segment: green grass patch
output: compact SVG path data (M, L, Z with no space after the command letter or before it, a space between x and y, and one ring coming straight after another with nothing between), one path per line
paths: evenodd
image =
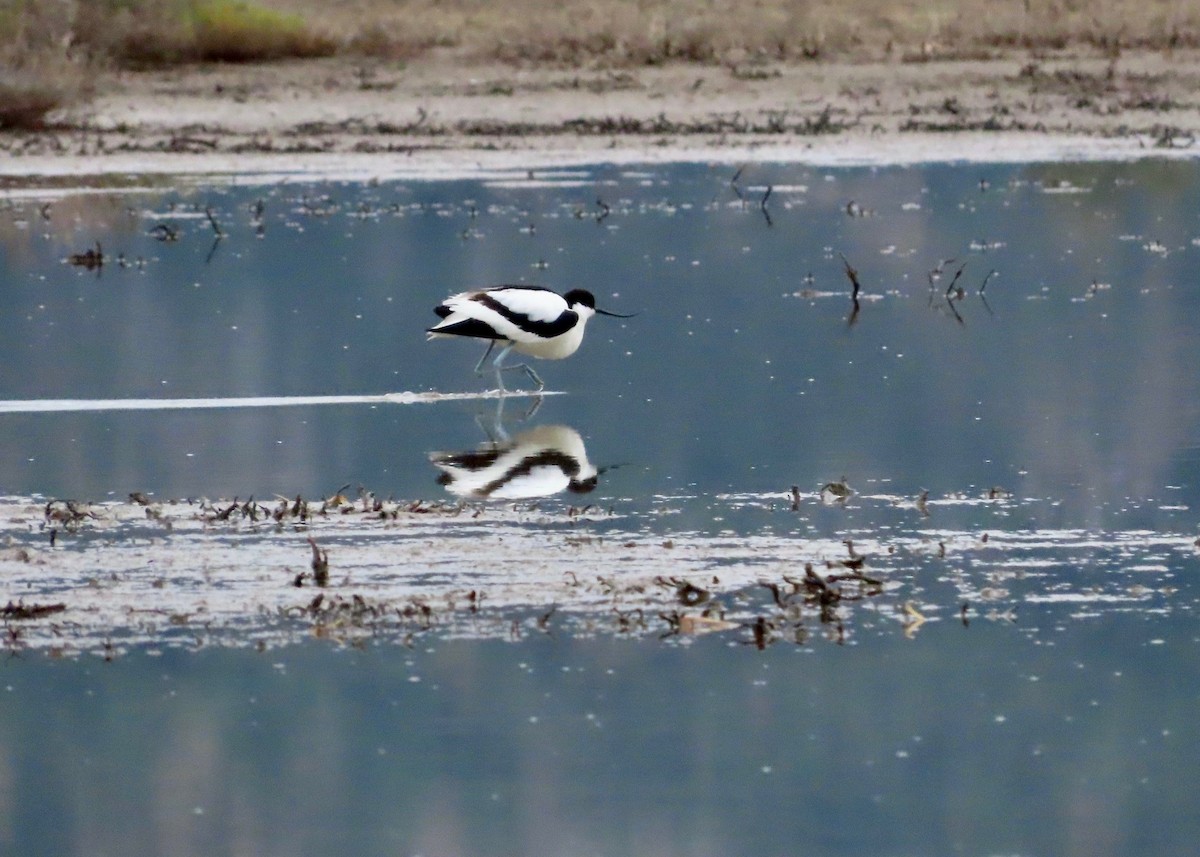
M239 0L197 0L188 11L196 56L200 60L242 62L328 55L333 53L337 46L332 40L313 31L299 14L280 12Z
M251 62L331 55L338 50L338 42L309 24L299 12L278 10L247 0L81 0L75 4L70 39L94 61L114 63L121 66L156 66L205 61Z

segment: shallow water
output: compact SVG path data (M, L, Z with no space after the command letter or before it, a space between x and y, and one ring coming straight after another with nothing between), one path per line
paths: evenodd
M0 688L0 849L20 853L321 853L348 843L358 853L1174 854L1189 850L1197 831L1184 801L1196 783L1200 340L1197 336L1200 172L1190 163L815 170L797 166L629 168L606 167L455 182L138 188L115 193L11 195L0 216L0 464L1 600L63 610L36 616L5 615L9 661ZM452 290L502 281L586 288L629 321L595 318L577 356L537 367L553 396L481 400L474 343L423 341L433 305ZM496 460L485 476L454 469L454 454L483 452ZM312 550L327 550L330 585L315 589ZM103 268L68 262L100 242ZM854 491L842 502L821 487L842 481ZM855 307L846 265L863 285Z
M809 490L844 476L854 488L934 496L1001 486L1019 496L1057 499L1064 525L1103 526L1119 521L1158 527L1197 502L1200 431L1193 269L1200 254L1196 172L1189 164L1150 164L829 170L757 165L742 171L735 196L728 167L685 166L641 172L602 167L530 181L214 188L58 199L43 218L37 203L23 201L4 218L2 399L369 395L408 390L454 392L488 387L470 371L482 350L470 343L424 341L434 303L460 287L518 281L591 289L608 309L642 312L630 321L596 318L582 350L569 361L537 364L550 389L569 393L546 401L530 424L566 424L585 438L590 459L607 470L592 499L643 504L656 495ZM349 406L259 411L3 415L1 478L7 492L95 499L141 490L159 497L327 494L346 482L406 498L439 496L427 452L468 448L488 440L473 418L492 408ZM97 241L110 262L92 272L62 262ZM865 292L854 325L842 255L858 270ZM962 262L963 300L946 303L944 291ZM216 242L205 209L210 207L227 237ZM160 224L178 232L174 242L151 237ZM930 288L929 271L949 257L940 279ZM758 205L768 184L770 226Z
M997 626L939 626L913 640L882 633L866 648L731 647L713 637L685 647L653 641L539 635L518 645L497 641L445 641L412 650L388 646L353 652L316 642L265 655L242 649L46 663L10 662L0 685L8 788L3 816L9 853L154 854L214 853L323 854L333 849L372 854L931 854L1187 854L1198 832L1187 786L1196 782L1194 622L1134 620L1039 634Z

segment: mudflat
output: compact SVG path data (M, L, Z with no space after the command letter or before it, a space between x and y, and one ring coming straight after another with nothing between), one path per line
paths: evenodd
M426 163L508 159L552 163L556 160L662 160L697 153L764 159L832 161L888 161L1136 156L1140 154L1191 154L1200 128L1200 51L1123 51L1119 56L1041 55L1018 49L993 59L962 61L822 62L738 65L673 64L617 69L577 69L473 62L449 49L404 64L340 57L259 64L206 64L143 72L114 72L95 89L103 95L55 113L43 129L0 133L0 172L10 175L128 171L255 170L267 159L391 154Z

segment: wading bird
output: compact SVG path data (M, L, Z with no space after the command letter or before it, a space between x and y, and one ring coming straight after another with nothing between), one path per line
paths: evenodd
M573 289L562 295L538 286L504 285L497 287L465 292L449 297L433 310L443 320L426 331L430 339L448 336L462 336L489 340L488 348L475 367L476 374L482 374L485 361L498 343L502 348L493 363L499 389L505 390L501 372L522 368L541 391L545 383L527 363L503 367L504 358L512 351L542 359L563 359L574 353L580 346L587 321L596 314L622 318L632 317L596 308L594 296L587 290Z

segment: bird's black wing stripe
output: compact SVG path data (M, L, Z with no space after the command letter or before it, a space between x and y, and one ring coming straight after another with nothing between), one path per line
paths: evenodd
M581 469L580 461L575 457L559 451L549 449L526 457L507 471L503 476L489 483L477 492L479 496L486 497L491 495L508 483L518 478L529 475L536 467L543 466L558 467L570 480L578 475Z
M445 453L437 455L434 459L435 463L439 465L451 466L466 470L473 471L481 470L491 466L495 463L503 451L496 448L456 453Z
M552 321L532 320L527 315L515 312L485 291L472 299L495 311L507 320L521 329L542 338L547 339L562 335L572 328L578 319L578 314L570 310L565 311Z
M466 293L468 300L472 299L481 294L488 291L513 290L526 291L548 292L553 293L551 290L541 286L535 286L519 284L511 284L492 287L488 289L477 291L473 293ZM448 300L436 306L433 311L441 318L446 318L455 311L449 306Z
M507 338L496 331L483 321L468 318L449 326L441 326L427 329L427 332L441 334L459 335L469 337L503 340Z

